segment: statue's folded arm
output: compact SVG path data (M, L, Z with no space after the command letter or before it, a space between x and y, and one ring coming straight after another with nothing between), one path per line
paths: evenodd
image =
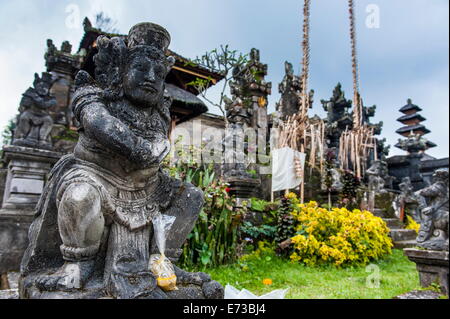
M100 102L94 102L84 106L83 110L80 113L80 121L82 124L84 134L90 138L94 139L102 145L126 157L140 166L145 167L158 161L158 150L155 154L155 149L154 144L133 133L129 127L117 118L112 116Z

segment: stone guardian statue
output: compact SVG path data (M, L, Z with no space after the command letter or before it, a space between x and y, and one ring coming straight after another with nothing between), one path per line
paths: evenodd
M194 226L203 203L203 193L192 185L170 178L161 170L161 162L169 152L170 100L165 93L165 79L174 63L174 58L165 56L171 37L163 27L152 23L140 23L131 29L127 38L101 36L97 39L98 53L94 59L96 67L94 80L84 71L79 72L75 81L77 87L72 105L74 115L79 123L80 138L73 153L62 158L54 167L36 210L36 216L29 233L30 244L21 263L20 298L119 298L123 299L146 298L223 298L223 288L204 273L188 273L175 266L178 291L165 292L157 286L157 282L149 268L149 256L158 251L155 242L152 221L159 214L177 217L166 238L166 256L175 263L182 252L181 247Z
M50 136L54 121L49 114L49 109L56 106L56 98L50 95L50 90L53 83L51 73L43 73L41 78L36 72L34 83L32 89L31 87L24 93L21 101L19 110L20 114L18 118L13 140L13 145L51 150L52 146Z
M433 184L430 186L415 192L419 196L423 196L427 201L427 207L421 209L422 221L417 240L418 246L428 249L435 250L443 250L448 251L449 247L448 226L449 228L449 189L448 178L449 176L448 169L437 169L433 175Z

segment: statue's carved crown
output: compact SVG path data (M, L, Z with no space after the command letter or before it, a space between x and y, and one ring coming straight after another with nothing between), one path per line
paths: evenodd
M35 73L35 78L33 84L35 88L38 83L44 83L48 86L50 87L52 85L53 81L51 73L43 72L41 77L40 78L38 73Z
M154 47L164 52L168 49L171 39L169 32L164 28L156 24L147 22L145 23L140 23L136 25L131 28L128 37L128 48L132 49L133 48L141 45Z

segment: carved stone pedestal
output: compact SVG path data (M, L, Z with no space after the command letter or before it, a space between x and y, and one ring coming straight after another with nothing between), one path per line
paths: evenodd
M231 192L230 190L230 195L235 195L237 202L237 206L242 207L244 201L248 200L252 197L256 196L260 186L262 182L258 179L237 177L235 178L231 177L230 176L226 181L230 186Z
M4 146L5 159L8 165L8 169L2 206L0 210L0 273L12 271L18 271L23 254L28 244L28 230L33 218L33 210L39 199L49 172L53 163L57 161L61 155L54 152L18 146Z
M4 194L2 209L11 209L16 210L18 209L33 210L38 201L43 189L47 176L53 164L57 162L62 155L55 152L45 150L16 146L4 146L5 161L7 162L8 170Z
M442 293L448 295L449 279L449 255L448 251L437 251L420 249L410 248L406 248L404 251L405 255L412 261L416 263L417 269L419 273L421 287L429 287L432 283L436 283L440 285Z

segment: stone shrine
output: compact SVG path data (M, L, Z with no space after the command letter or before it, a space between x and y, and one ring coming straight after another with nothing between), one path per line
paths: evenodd
M233 68L233 79L230 83L230 91L232 95L232 99L226 99L226 114L229 124L226 130L224 143L225 147L225 162L223 166L223 175L230 186L232 195L236 195L238 204L253 196L261 184L261 179L252 177L248 172L249 169L256 168L256 165L250 166L245 161L244 153L234 147L234 145L243 145L244 149L248 148L249 143L243 140L244 133L246 129L251 129L255 134L256 139L254 142L259 144L263 142L265 151L265 144L268 138L268 131L267 98L271 93L272 84L265 81L264 78L267 74L267 65L260 62L260 54L258 49L252 49L250 53L250 60L243 66Z
M43 190L49 172L53 164L57 162L61 154L54 152L50 134L53 128L54 120L49 114L56 106L56 99L49 91L54 82L51 73L43 73L41 77L35 73L34 85L25 92L20 103L18 119L12 141L12 145L3 146L3 159L6 164L6 177L2 194L3 198L0 211L0 275L12 271L18 271L23 254L28 244L28 230L33 217L33 210L36 205Z
M324 119L326 126L325 133L327 141L327 148L339 150L339 140L342 134L346 129L351 130L353 129L353 112L348 112L352 107L352 101L345 98L345 94L340 83L338 83L334 89L332 97L328 100L321 100L324 109L327 113L327 117ZM381 122L374 124L369 121L375 115L376 107L375 105L370 107L363 106L362 111L362 124L366 124L374 129L374 135L380 135L383 127L383 122ZM385 146L386 140L382 139L377 141L377 151L382 160L389 152L389 147ZM374 159L372 155L371 161Z
M294 70L292 64L286 61L285 64L285 75L282 82L279 85L279 92L281 95L281 100L277 103L276 108L280 120L285 121L289 117L293 115L298 113L300 108L301 98L302 82L300 77L294 74ZM310 100L310 105L312 108L314 91L311 89L309 98Z

